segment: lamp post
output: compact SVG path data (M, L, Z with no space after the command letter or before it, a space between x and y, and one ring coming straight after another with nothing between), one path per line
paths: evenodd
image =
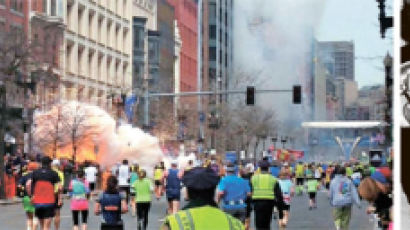
M281 137L282 148L285 148L285 145L288 140L288 137L284 136Z
M385 94L386 98L385 117L385 121L387 124L384 131L385 135L385 143L387 144L391 143L392 139L391 131L392 125L392 112L391 114L392 108L392 91L393 83L392 72L393 60L389 53L387 53L383 61L383 63L385 67Z

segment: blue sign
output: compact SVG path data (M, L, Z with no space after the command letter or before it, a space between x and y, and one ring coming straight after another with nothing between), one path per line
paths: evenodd
M237 156L236 152L226 152L225 158L228 162L233 163L235 163L237 160Z

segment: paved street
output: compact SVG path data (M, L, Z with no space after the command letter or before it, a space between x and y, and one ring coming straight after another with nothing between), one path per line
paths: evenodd
M308 209L308 200L307 196L295 197L291 209L291 216L288 229L295 230L310 230L314 229L319 230L325 230L334 229L332 220L331 211L326 194L325 192L320 192L318 196L318 209L310 211ZM2 223L0 229L15 230L20 230L25 229L24 216L20 204L16 205L0 206L0 223ZM360 210L354 207L351 224L351 229L372 230L373 223L365 213L365 206ZM149 229L158 229L162 223L158 220L164 216L166 205L164 198L160 201L154 201L150 214ZM71 229L72 223L68 200L66 201L62 213L62 230ZM131 216L130 214L125 214L124 218L126 225L126 230L136 229L136 218ZM101 220L92 213L89 219L89 230L97 229ZM276 229L276 225L275 227L271 229Z
M404 193L402 191L401 194L401 225L400 223L401 229L407 229L410 224L410 218L408 218L410 215L410 206Z

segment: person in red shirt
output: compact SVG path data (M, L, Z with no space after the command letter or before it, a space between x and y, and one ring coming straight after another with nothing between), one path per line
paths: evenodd
M35 216L39 219L40 225L42 230L51 230L51 223L52 219L55 215L56 203L61 206L62 202L61 190L59 189L56 197L55 190L55 185L61 181L57 173L51 169L51 160L49 156L43 157L41 162L43 166L39 169L34 171L30 180L29 181L32 198L32 203L35 208Z

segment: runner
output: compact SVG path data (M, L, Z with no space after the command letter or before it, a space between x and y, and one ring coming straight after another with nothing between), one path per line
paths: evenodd
M124 194L119 192L118 187L117 189L118 183L118 179L114 176L110 176L107 180L107 189L100 194L96 202L94 210L96 215L102 214L102 219L101 230L120 230L124 229L124 224L121 218L121 214L128 212L128 206L127 208L126 198Z
M168 202L168 214L174 214L178 212L179 208L181 189L181 174L177 167L178 167L178 162L174 159L171 163L171 169L168 170L164 175L164 176L166 183L165 182L166 186L165 185L166 191L166 195Z
M330 187L330 183L333 172L333 165L329 165L326 170L325 175L326 173L325 178L325 186L328 191Z
M353 183L350 179L345 176L346 172L345 168L336 165L335 170L335 176L332 180L330 186L330 193L329 191L330 199L330 204L334 207L333 212L333 217L335 225L337 230L348 230L351 216L351 212L352 204L355 203L360 208L360 202L359 198L358 193Z
M143 230L147 229L148 221L148 216L151 205L151 196L153 189L153 187L151 182L152 181L147 178L146 177L146 172L145 170L141 170L140 172L139 170L139 177L132 185L133 188L136 193L136 198L135 200L137 209L138 221L138 230Z
M132 169L132 171L130 175L130 188L131 206L131 212L132 216L134 216L136 215L136 211L135 190L133 185L136 180L138 180L139 166L138 164L134 163Z
M163 185L163 175L164 171L162 167L160 165L156 165L154 169L154 174L155 190L155 194L158 201L160 199L162 195Z
M35 208L35 216L39 219L40 225L41 230L50 230L52 218L55 216L56 202L58 206L63 204L62 203L61 189L57 189L58 192L56 197L55 190L55 186L60 183L60 179L57 173L51 169L51 160L47 155L41 159L42 166L41 168L33 172L32 177L29 181L28 191L31 191L32 197L32 202Z
M36 230L37 228L37 220L34 219L34 216L35 208L31 202L31 198L28 193L26 185L28 180L32 177L32 172L38 169L38 164L28 164L27 167L27 171L20 179L18 185L19 189L22 193L23 200L22 201L23 206L25 213L26 211L27 223L27 230Z
M223 177L220 181L217 187L218 191L217 198L218 204L221 200L222 202L221 206L223 211L239 219L243 223L245 224L247 206L246 201L247 197L251 195L249 183L245 180L235 175L235 166L232 164L228 164L226 168L227 176Z
M282 229L286 229L287 224L289 220L290 210L291 197L293 197L294 193L294 185L291 179L291 174L285 170L281 172L279 176L280 176L279 182L283 197L284 203L284 205L282 209L283 211L283 219L279 221L279 228Z
M122 165L119 167L118 172L118 183L120 192L124 193L126 197L126 201L128 205L129 200L130 186L129 187L130 172L130 168L128 165L128 160L124 159L126 160L123 160Z
M82 221L82 230L86 230L87 228L88 211L89 207L88 200L90 194L90 190L88 181L84 177L84 171L80 170L77 173L77 177L71 180L69 187L70 194L71 200L71 208L73 220L73 230L79 230L79 216L81 213Z
M96 187L97 175L98 171L96 167L93 164L89 163L88 162L84 170L85 174L85 177L89 184L89 188L91 193L91 195L93 195Z
M307 178L307 191L309 195L309 210L312 210L313 208L317 208L316 199L316 195L317 191L320 186L320 178L318 179L312 177L312 175L308 175Z
M296 166L295 174L296 182L296 193L297 195L301 195L303 193L304 175L304 166L302 162L299 162Z

